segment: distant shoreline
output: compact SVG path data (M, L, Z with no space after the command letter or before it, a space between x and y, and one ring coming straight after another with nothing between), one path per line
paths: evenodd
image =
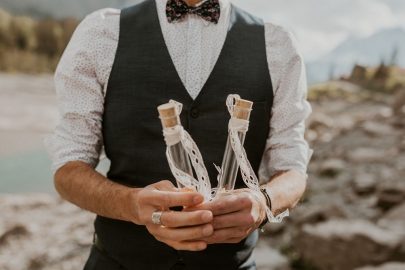
M54 129L59 117L56 102L56 96L53 83L53 78L52 74L31 75L23 74L10 74L0 73L0 140L1 144L0 151L0 193L37 192L41 192L54 193L52 179L52 175L50 169L51 163L47 153L43 144L43 138Z

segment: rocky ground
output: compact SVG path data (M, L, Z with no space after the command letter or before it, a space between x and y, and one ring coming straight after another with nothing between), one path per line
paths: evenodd
M324 89L333 87L334 91L327 96L319 95L312 100L313 113L309 122L307 137L315 151L309 167L309 187L303 202L294 210L285 225L268 227L267 239L270 246L278 248L291 262L290 269L334 269L338 270L355 269L405 269L405 245L405 119L404 100L400 101L403 95L404 88L394 95L387 95L362 89L351 83L338 81L317 86Z
M0 269L9 270L21 270L25 269L30 270L38 269L57 270L67 270L82 269L92 240L92 223L94 216L71 205L51 195L39 194L34 194L30 195L3 195L0 199Z
M312 96L313 113L309 122L307 136L314 153L309 169L309 187L304 199L283 224L268 225L262 236L256 254L258 266L262 270L268 269L285 270L290 269L373 270L405 270L405 111L398 102L398 96L368 91L350 83L338 81L316 87L323 89L333 86L333 94L320 93ZM77 208L51 195L34 194L30 195L0 195L0 270L39 269L81 269L88 254L92 238L92 225L93 215Z

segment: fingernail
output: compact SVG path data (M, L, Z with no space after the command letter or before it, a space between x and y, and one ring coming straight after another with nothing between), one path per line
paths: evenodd
M198 245L198 249L201 250L202 250L206 249L207 245L204 243L202 243Z
M202 201L202 197L200 196L196 196L193 198L193 202L196 204L203 202Z
M203 235L205 236L209 236L211 235L213 231L212 226L206 226L203 230Z
M213 217L211 212L205 212L202 216L203 223L204 222L208 222L212 220L212 216Z

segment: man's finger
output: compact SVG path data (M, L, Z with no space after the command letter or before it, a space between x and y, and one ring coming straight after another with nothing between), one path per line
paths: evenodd
M242 194L236 195L225 195L214 200L210 202L202 204L192 208L187 209L187 211L202 210L210 210L214 215L214 216L232 213L235 212L246 209L250 210L252 206L252 201L246 196Z
M207 210L201 210L197 211L189 212L167 211L163 212L161 219L162 224L166 227L176 228L181 227L200 225L204 224L209 223L213 220L213 216L211 212Z
M167 180L163 180L159 182L158 182L153 185L156 189L164 191L177 191L177 189L171 181Z
M174 241L179 241L200 240L205 237L209 237L213 232L213 228L211 224L205 224L207 225L189 227L177 228L170 228L162 226L154 227L156 228L151 230L153 230L153 234L163 239Z
M250 213L251 212L244 211L240 211L238 212L234 212L234 213L216 216L213 220L213 226L215 230L219 229L237 227L250 227L254 225L255 221L253 217Z
M242 239L247 237L250 231L250 228L242 227L235 227L231 228L228 228L216 230L214 232L211 236L204 238L200 239L210 244L211 243L224 243L229 240L237 238Z
M164 209L168 209L169 207L180 206L194 206L202 203L204 199L202 195L196 192L180 192L166 191L154 190L149 194L148 199L151 203Z
M227 239L221 242L217 243L218 245L219 243L226 244L236 244L242 241L244 239L240 238L230 238L232 239ZM214 244L212 243L207 243L210 244Z

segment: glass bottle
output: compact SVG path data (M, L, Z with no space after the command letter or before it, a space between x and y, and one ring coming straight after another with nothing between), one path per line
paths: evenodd
M193 171L191 162L189 157L180 140L180 134L181 130L181 123L179 114L178 105L170 102L162 105L158 107L159 115L163 129L170 135L166 135L165 140L173 160L177 168L190 175L193 176ZM191 188L185 186L176 179L178 188Z
M221 173L218 186L218 193L222 193L234 189L239 167L237 162L235 153L232 148L230 136L228 134L228 137L221 167ZM253 102L247 100L239 99L235 99L235 103L233 107L231 119L232 122L232 118L247 121L249 121L251 111L253 106ZM246 135L246 130L238 130L238 136L243 147Z

